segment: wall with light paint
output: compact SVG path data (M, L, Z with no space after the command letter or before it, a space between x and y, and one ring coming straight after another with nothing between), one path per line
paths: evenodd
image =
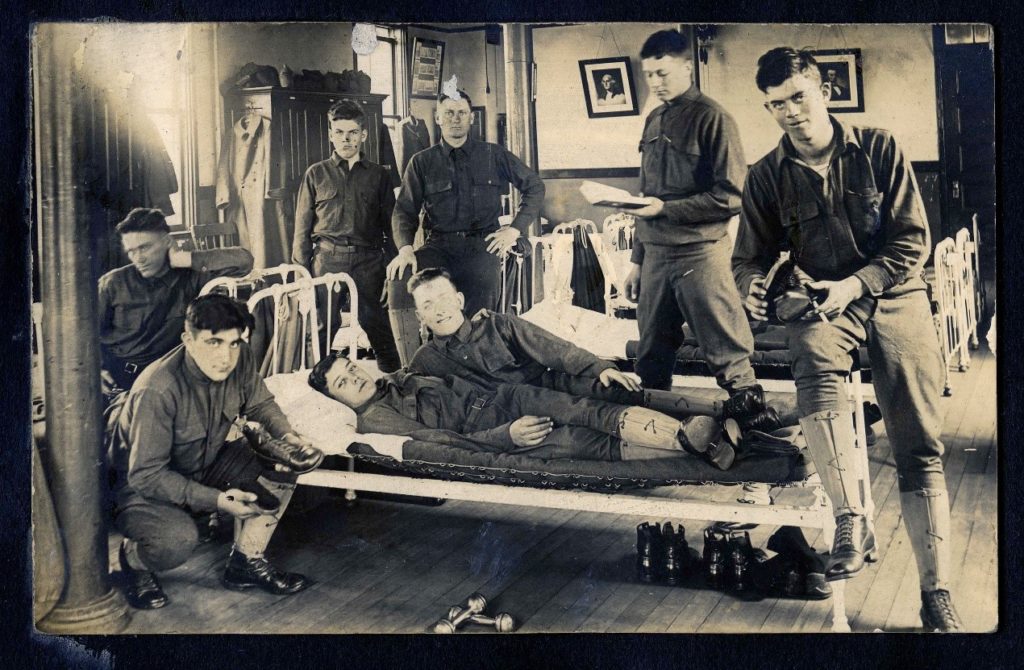
M761 54L776 46L805 47L815 49L860 48L863 61L863 86L865 109L864 113L842 113L835 115L844 122L886 128L901 142L908 157L914 161L938 161L938 125L932 28L930 24L883 25L773 25L722 25L708 52L708 64L701 67L701 90L718 101L734 116L739 126L748 164L754 162L773 148L779 141L781 130L763 106L763 96L755 85L756 63Z

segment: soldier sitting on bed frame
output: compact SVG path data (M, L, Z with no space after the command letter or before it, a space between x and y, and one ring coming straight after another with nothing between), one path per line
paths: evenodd
M489 392L452 375L441 378L402 371L383 376L377 383L357 364L336 353L318 362L309 377L310 386L356 411L358 432L404 435L430 441L452 442L444 432L459 433L458 446L474 450L525 455L542 459L629 460L683 456L689 453L703 456L725 470L732 463L733 445L727 440L735 438L735 423L725 432L712 417L690 417L681 421L650 409L577 396L529 385L501 384Z
M417 316L434 337L418 349L408 366L411 371L434 376L456 375L486 389L493 389L500 384L529 384L580 396L645 407L676 416L708 415L723 420L734 417L742 428L768 432L787 424L774 409L765 407L763 392L738 394L723 402L669 391L642 389L635 380L619 371L613 364L515 315L483 312L480 318L467 319L463 311L465 301L446 269L428 268L418 272L408 281L408 291L414 299Z

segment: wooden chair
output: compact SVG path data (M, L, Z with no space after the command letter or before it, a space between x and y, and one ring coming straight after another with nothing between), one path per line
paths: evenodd
M192 229L192 236L195 242L196 249L201 250L217 249L239 245L239 237L236 227L229 223L213 223L209 224L197 224Z

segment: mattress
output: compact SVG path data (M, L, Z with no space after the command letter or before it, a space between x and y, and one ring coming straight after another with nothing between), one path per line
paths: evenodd
M542 488L611 491L680 484L737 484L755 481L776 484L788 484L803 481L813 472L803 455L753 455L737 461L729 471L722 471L698 458L690 456L623 462L534 458L528 456L474 451L455 446L388 435L356 433L356 417L352 410L312 389L307 383L308 371L270 376L265 382L294 429L329 455L347 454L356 459L387 468L401 474L449 480L527 486ZM382 456L373 446L404 440L403 460Z

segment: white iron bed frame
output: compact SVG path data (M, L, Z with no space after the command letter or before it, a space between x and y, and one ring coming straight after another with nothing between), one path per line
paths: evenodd
M656 494L660 486L645 494L624 492L612 494L577 490L555 490L431 479L400 474L390 475L354 472L354 458L349 457L347 470L318 470L299 476L299 484L346 490L346 498L355 499L354 490L555 509L631 515L668 519L786 525L822 530L826 543L831 544L835 527L831 505L816 474L803 481L781 484L786 488L808 489L814 493L812 502L801 504L752 504L669 497ZM271 347L276 341L277 325L294 317L291 305L296 304L302 321L301 332L313 353L313 361L301 356L299 370L310 368L320 359L315 303L316 287L326 287L328 319L341 314L332 300L344 283L352 294L349 317L354 323L358 308L354 281L345 273L333 273L314 279L303 278L286 284L276 284L253 293L247 302L250 312L263 300L272 300L275 324ZM874 505L871 494L859 373L854 373L850 384L856 413L860 474L868 517L873 520ZM847 632L851 629L846 615L844 581L834 581L832 585L832 631ZM358 351L353 340L348 356L355 361ZM278 369L276 357L270 374L296 371Z

